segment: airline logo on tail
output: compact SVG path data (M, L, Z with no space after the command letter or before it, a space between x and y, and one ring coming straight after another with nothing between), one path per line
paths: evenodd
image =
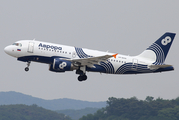
M154 52L156 56L156 60L155 60L154 64L158 65L163 64L170 48L172 43L175 36L175 33L166 33L162 36L154 43L148 48L146 49L149 50L150 50Z
M168 37L164 37L166 38L161 41L162 45L166 46L167 44L171 42L171 37L167 36Z

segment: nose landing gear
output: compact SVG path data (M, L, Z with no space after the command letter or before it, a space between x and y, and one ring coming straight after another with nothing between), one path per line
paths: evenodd
M31 61L28 61L27 63L27 67L25 69L26 72L29 71L29 68Z

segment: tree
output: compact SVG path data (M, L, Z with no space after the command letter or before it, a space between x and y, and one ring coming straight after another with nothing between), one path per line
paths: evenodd
M179 120L179 98L178 98L174 100L165 100L161 98L157 98L155 101L154 98L155 97L147 96L145 100L139 100L135 97L129 98L130 99L118 98L111 97L107 100L107 104L106 108L101 109L96 112L95 114L84 117L82 117L86 119L79 119L82 120L89 120L86 118L90 118L94 120Z
M169 108L163 109L158 112L159 113L158 116L161 117L170 118L172 120L179 120L179 106L177 106L173 108Z
M154 97L150 96L147 96L145 100L145 101L149 102L153 101Z

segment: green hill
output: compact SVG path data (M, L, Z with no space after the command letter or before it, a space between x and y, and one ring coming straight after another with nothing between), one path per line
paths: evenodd
M58 113L50 110L47 110L41 107L39 107L36 105L26 106L28 105L1 105L0 108L0 120L70 120L72 119L67 116L63 114Z
M53 110L58 110L73 109L75 110L87 108L87 107L94 108L101 108L106 106L106 102L92 102L77 100L64 98L62 99L46 100L38 98L33 97L29 95L27 95L20 93L14 92L10 91L12 92L0 92L0 105L20 104L30 105L35 104L46 109Z

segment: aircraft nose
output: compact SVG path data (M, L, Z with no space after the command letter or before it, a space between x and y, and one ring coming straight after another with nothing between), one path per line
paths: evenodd
M10 55L11 51L12 53L12 48L9 46L8 46L4 48L5 53L9 55Z

